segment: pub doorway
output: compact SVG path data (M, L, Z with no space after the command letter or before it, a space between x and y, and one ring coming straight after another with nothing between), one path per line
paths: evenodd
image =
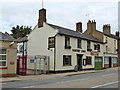
M113 67L112 66L112 60L110 56L109 58L109 68Z
M78 54L77 55L77 64L79 67L78 66L78 71L82 71L82 56L84 55Z

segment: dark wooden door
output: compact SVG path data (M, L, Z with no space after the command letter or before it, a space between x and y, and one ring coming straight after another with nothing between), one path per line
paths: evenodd
M81 71L82 71L82 55L78 54L77 57L77 65L79 66L78 70Z

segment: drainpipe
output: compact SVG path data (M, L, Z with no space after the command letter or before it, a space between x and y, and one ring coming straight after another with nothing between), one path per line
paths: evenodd
M54 43L55 41L54 45L55 43L54 48L54 71L55 73L56 61L56 34L55 36L55 40Z
M55 73L56 61L56 38L57 34L53 37L55 37L55 41L54 52L54 71Z

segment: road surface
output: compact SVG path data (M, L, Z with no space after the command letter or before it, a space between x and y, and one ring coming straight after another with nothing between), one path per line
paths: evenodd
M12 88L11 90L13 90L13 88L114 88L118 88L118 71L116 70L112 71L108 71L96 73L92 73L84 74L69 76L59 77L58 78L46 79L40 80L42 79L34 80L19 81L13 82L7 82L2 84L2 88Z

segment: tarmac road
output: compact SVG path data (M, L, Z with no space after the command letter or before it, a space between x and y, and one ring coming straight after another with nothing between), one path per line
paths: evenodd
M45 79L41 80L42 79L34 80L30 80L20 81L12 82L8 82L2 85L2 88L9 88L11 90L14 88L118 88L118 70L113 70L115 71L108 71L96 73L81 74L79 75L67 76L56 78L49 79ZM11 89L10 88L13 88Z

